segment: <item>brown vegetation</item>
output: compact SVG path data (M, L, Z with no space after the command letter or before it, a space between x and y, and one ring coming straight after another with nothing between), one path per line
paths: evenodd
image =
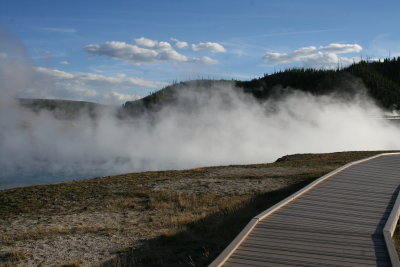
M211 262L234 237L252 217L324 174L349 162L373 155L380 152L343 152L341 153L292 155L281 158L276 163L239 166L240 165L200 168L188 170L134 173L88 180L11 189L0 191L0 264L11 264L18 266L56 265L60 266L101 265L106 266L125 265L146 266L150 265L189 266L204 266ZM24 254L13 261L10 256L2 256L24 250Z

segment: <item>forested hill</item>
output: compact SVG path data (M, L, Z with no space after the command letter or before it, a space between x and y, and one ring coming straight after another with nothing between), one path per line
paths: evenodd
M352 65L343 69L331 70L299 69L291 69L279 72L249 81L237 81L236 86L244 88L245 92L251 93L257 98L264 99L274 95L287 91L285 88L293 88L319 95L333 92L344 93L353 93L365 87L370 95L383 107L388 108L395 108L400 107L400 57L398 58L389 60L369 62L363 61Z
M203 88L209 88L216 85L227 84L235 85L259 99L266 99L273 96L279 96L293 89L297 89L319 95L331 93L335 92L339 93L352 94L365 88L370 95L375 99L378 104L387 109L398 109L400 106L400 57L381 61L362 61L345 68L333 70L301 69L297 68L278 72L248 81L202 80L177 83L166 87L148 96L136 101L126 102L123 107L127 111L131 114L154 108L173 101L178 91L197 86Z
M214 88L220 86L235 86L236 81L220 80L193 80L184 82L175 83L166 87L147 96L138 100L126 102L123 106L123 111L129 115L133 115L140 114L147 111L153 111L165 105L172 104L177 100L177 95L182 93L183 91L196 90L205 90Z
M81 101L66 100L56 99L27 99L21 98L17 100L21 106L29 109L35 112L46 111L51 112L56 118L61 119L75 119L79 117L84 114L88 115L92 118L96 118L102 111L109 110L109 111L113 109L113 107L95 103L91 102Z

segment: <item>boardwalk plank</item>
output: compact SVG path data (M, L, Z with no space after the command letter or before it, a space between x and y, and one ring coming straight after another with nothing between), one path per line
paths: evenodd
M353 257L349 258L339 255L331 255L323 254L305 253L297 252L294 250L272 250L267 253L264 251L250 251L239 248L235 253L237 256L248 257L252 257L261 261L266 261L270 257L274 256L284 258L287 260L295 260L302 259L312 264L322 263L327 264L337 264L340 266L353 266L357 264L361 264L365 266L375 266L377 260L357 259ZM235 257L235 255L232 256Z
M272 233L271 234L265 235L251 234L245 242L249 242L251 243L260 241L267 244L269 244L265 242L271 242L271 243L283 241L288 242L300 242L316 244L340 246L351 247L368 248L372 249L371 246L372 246L386 250L386 246L384 242L381 238L374 240L372 238L368 240L354 240L353 237L350 241L347 235L338 236L334 237L315 238L315 234L311 235L304 235L295 237L288 235L279 235Z
M359 209L348 209L341 206L319 206L291 205L284 208L288 211L295 211L297 212L302 211L307 213L309 212L314 213L323 214L327 213L331 215L345 216L349 216L354 217L363 216L362 218L370 219L374 219L378 218L380 219L383 217L387 218L391 211L386 211L383 213L379 214L377 209L363 209L365 210Z
M400 154L379 156L342 169L329 177L297 198L269 214L258 222L235 249L228 254L224 266L325 266L329 267L342 266L392 266L387 249L382 230L390 214L399 191L400 177Z
M367 247L363 247L352 245L343 244L335 243L337 244L332 244L328 242L323 242L310 244L307 240L280 240L271 238L269 239L255 239L251 238L246 240L241 246L241 248L246 248L250 250L253 248L263 248L267 250L272 247L276 249L293 248L299 248L305 250L313 250L314 252L327 251L337 254L346 255L350 256L353 255L364 257L364 256L369 259L374 259L376 255L386 255L387 252L385 247L376 248L371 246Z

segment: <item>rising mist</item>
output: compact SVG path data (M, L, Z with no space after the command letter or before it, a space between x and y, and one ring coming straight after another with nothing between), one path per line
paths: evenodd
M33 65L24 54L24 49L16 40L2 32L0 66L0 150L0 187L51 182L146 170L180 169L200 166L270 162L283 155L295 153L306 153L357 150L388 150L400 148L400 129L394 124L379 118L383 113L366 94L358 94L348 99L334 95L316 96L295 90L283 97L261 103L238 88L227 85L216 85L211 88L192 87L179 93L175 105L166 105L154 114L150 121L145 115L134 120L118 119L113 112L104 112L95 119L83 112L79 118L72 120L58 119L51 113L44 111L36 113L19 105L14 97L24 95L25 91L41 93L41 88L55 88L51 81L36 76Z

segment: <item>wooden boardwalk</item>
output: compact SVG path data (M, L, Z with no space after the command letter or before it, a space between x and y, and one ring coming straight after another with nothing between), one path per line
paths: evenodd
M221 254L210 266L361 266L392 266L388 248L392 249L391 257L397 259L397 254L393 255L393 244L386 245L383 233L383 229L388 220L389 214L392 225L396 223L398 215L391 212L398 210L400 199L396 201L399 192L400 176L400 154L383 154L375 157L348 165L319 179L311 185L254 218L238 236ZM393 260L393 266L398 264Z

